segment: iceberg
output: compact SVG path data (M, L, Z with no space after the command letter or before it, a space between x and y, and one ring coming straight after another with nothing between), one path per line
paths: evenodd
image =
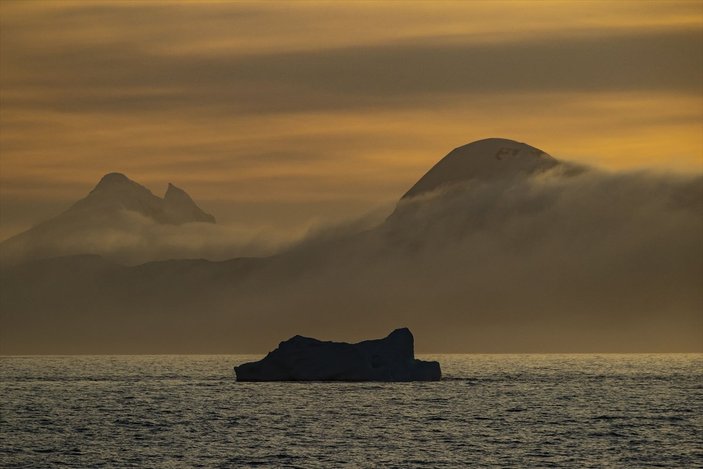
M233 368L238 381L379 381L386 382L437 381L441 379L441 370L438 362L417 360L414 356L414 338L408 327L395 330L383 339L368 340L353 344L341 342L322 341L312 338L297 336L280 343L277 349L269 353L260 361L241 364Z

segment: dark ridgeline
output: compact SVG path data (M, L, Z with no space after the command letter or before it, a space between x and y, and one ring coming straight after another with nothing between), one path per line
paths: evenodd
M435 361L422 361L414 358L414 338L408 327L395 330L383 339L369 340L353 344L341 342L322 341L297 335L289 340L280 343L278 348L259 361L242 364L233 368L238 381L379 381L384 382L437 381L441 379L441 371L439 363Z

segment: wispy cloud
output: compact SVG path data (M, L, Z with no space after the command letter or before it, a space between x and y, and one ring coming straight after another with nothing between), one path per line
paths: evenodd
M0 36L0 205L4 227L35 223L52 214L57 200L65 204L77 199L105 172L120 170L152 186L174 181L189 185L206 204L217 205L219 219L241 220L245 211L253 224L273 223L284 229L291 224L290 205L296 203L298 219L330 218L391 202L452 147L491 135L525 140L559 156L612 167L655 165L687 170L703 167L703 146L698 135L703 117L703 14L695 3L661 2L631 3L537 2L409 3L400 8L394 3L267 3L59 2L2 2ZM244 200L258 209L243 209Z

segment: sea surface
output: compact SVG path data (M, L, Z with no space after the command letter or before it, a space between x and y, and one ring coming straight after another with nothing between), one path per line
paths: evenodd
M256 356L60 356L0 358L0 468L27 467L145 467L385 467L661 467L688 468L703 467L703 354L604 355L435 355L422 358L439 360L445 377L439 383L236 383L231 366L260 357Z

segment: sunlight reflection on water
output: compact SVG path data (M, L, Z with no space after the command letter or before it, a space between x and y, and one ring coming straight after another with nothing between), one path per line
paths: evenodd
M426 355L419 358L440 360L445 379L432 383L236 383L231 367L258 356L135 356L5 357L0 360L0 391L2 395L0 467L32 467L58 465L73 467L220 467L267 465L280 467L457 466L533 467L646 466L693 467L703 465L703 354L639 355Z

